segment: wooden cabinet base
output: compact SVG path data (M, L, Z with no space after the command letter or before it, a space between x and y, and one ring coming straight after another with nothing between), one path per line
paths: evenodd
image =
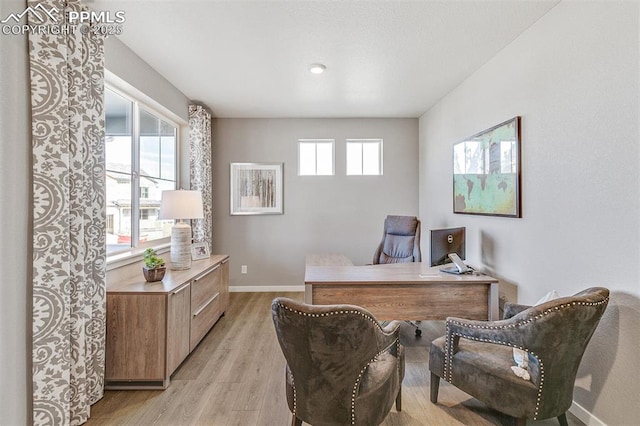
M213 255L209 259L194 261L191 270L168 270L162 282L147 283L139 272L141 267L138 263L109 272L107 276L107 320L105 389L166 389L169 385L171 375L224 313L228 305L228 255Z
M127 381L105 380L105 390L163 390L168 387L170 382L170 378L166 378L165 380L155 381L151 380L147 381Z

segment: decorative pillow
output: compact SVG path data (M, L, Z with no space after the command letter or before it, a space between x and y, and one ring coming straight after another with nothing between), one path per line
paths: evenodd
M552 290L549 292L535 303L534 306L536 306L547 302L556 299L560 297L556 290Z
M525 380L530 380L530 376L527 370L528 366L528 352L514 347L513 352L513 356L516 366L511 367L512 371L519 377L523 378ZM552 300L556 299L560 297L556 290L552 290L536 302L534 306L536 306Z

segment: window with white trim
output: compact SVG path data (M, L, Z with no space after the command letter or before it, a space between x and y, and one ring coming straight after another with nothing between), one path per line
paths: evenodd
M347 166L346 175L383 175L383 139L347 139L346 144L346 164Z
M108 255L138 247L148 246L168 241L173 220L159 220L159 211L162 190L172 190L177 188L177 136L178 125L151 108L107 86L105 90L105 151L106 173L106 206L107 222L106 239Z
M334 175L334 139L300 139L298 142L298 174L302 176L307 175Z

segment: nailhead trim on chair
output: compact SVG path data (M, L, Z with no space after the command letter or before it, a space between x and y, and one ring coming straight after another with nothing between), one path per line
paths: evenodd
M296 390L294 377L291 371L289 373L291 381L293 392L293 415L296 416L297 412L297 405Z
M323 317L332 315L345 314L357 314L365 318L374 324L380 331L384 333L384 331L377 320L371 316L361 311L357 310L347 310L331 311L317 314L304 312L295 309L278 303L279 306L289 311L300 315L312 317Z
M568 304L562 304L546 310L533 317L514 324L504 325L484 325L470 324L458 321L446 321L446 335L449 336L445 341L445 358L444 375L446 381L453 384L452 380L453 376L452 373L453 365L452 360L453 356L451 348L453 344L452 339L453 335L471 340L502 345L517 348L526 351L536 358L540 367L540 382L538 389L536 405L533 420L537 420L542 396L544 381L544 364L539 357L528 349L522 346L518 346L511 343L497 340L485 339L469 336L459 333L450 333L450 324L456 324L471 328L496 330L498 329L514 328L521 325L530 323L558 310L575 306L597 306L608 303L608 297L601 301L595 302L585 302L575 301Z
M364 312L357 310L346 310L332 311L316 314L309 313L300 311L285 305L278 303L278 306L299 315L311 317L323 317L332 315L347 314L356 314L365 318L374 324L380 331L384 333L384 331L377 320ZM388 346L376 354L363 368L359 373L352 391L351 406L351 424L355 425L355 401L358 387L361 379L364 373L372 362L376 361L381 354L387 351ZM293 395L294 415L296 415L296 391L292 372L291 374L293 389ZM397 349L399 352L399 339L397 339L391 344L396 344ZM398 368L400 368L398 363Z
M351 424L354 425L355 423L355 403L357 391L359 384L364 373L368 368L371 363L377 360L382 353L386 352L389 347L388 347L377 353L362 369L358 375L352 391L351 406ZM399 339L396 339L393 344L399 345ZM399 363L395 363L398 364L399 369Z

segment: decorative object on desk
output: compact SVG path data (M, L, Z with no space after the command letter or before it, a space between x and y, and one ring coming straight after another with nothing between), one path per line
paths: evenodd
M454 144L453 155L454 160L453 191L453 207L454 213L516 217L521 217L521 204L520 183L521 179L520 138L520 116L506 121Z
M165 261L161 258L157 256L156 250L152 248L149 248L144 251L144 259L143 274L147 282L152 282L161 281L164 277L166 270Z
M283 163L231 163L230 168L230 215L238 215L277 214L283 214Z
M203 218L203 208L201 192L196 190L171 190L162 192L160 211L160 219L174 219L179 220L173 226L171 230L171 269L176 270L184 270L191 268L191 246L192 240L190 223L180 220L197 219Z
M196 243L192 244L191 250L192 260L199 260L208 258L210 255L208 244L203 242L199 242L201 243Z

